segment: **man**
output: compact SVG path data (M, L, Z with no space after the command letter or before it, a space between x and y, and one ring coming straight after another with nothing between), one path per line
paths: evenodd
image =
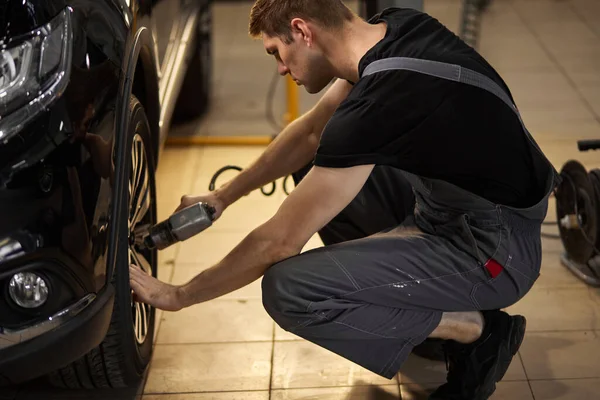
M287 127L253 165L220 189L208 195L182 198L181 208L202 200L217 208L217 216L246 193L293 172L299 184L269 221L255 229L223 260L180 287L162 283L131 267L131 285L139 299L164 310L176 310L216 298L262 277L264 308L281 327L388 378L393 378L413 347L428 338L446 339L449 365L448 381L430 397L440 399L487 399L493 393L524 338L525 318L498 311L524 297L538 277L541 261L540 227L547 211L547 200L558 175L522 125L505 83L485 60L432 17L411 9L389 9L367 22L354 15L340 0L257 0L250 15L250 34L262 38L267 52L275 57L281 75L288 74L310 93L318 93L338 77L313 109ZM306 242L319 230L327 246L299 254Z

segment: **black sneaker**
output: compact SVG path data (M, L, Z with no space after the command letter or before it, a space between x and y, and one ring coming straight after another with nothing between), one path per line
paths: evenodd
M524 337L526 325L526 320L522 315L510 316L506 313L501 311L484 311L483 314L485 323L484 330L480 338L475 342L467 345L458 343L454 341L448 341L445 346L448 371L447 382L430 395L429 399L460 400L486 400L494 393L497 383L503 378L520 346Z

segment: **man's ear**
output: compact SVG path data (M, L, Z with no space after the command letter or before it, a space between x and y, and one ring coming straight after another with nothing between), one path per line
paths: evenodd
M310 25L304 20L300 18L294 18L291 22L292 34L295 39L299 39L303 42L309 47L311 47L313 43L313 33Z

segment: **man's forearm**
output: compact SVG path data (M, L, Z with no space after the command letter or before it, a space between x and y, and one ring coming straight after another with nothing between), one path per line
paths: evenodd
M313 132L312 122L309 114L305 114L286 127L255 162L230 181L216 191L217 196L223 200L226 205L230 205L246 194L267 184L277 179L295 172L310 162L314 156L319 142L319 136Z
M269 267L276 263L299 253L300 249L286 248L269 230L267 226L263 225L252 232L220 262L214 266L202 272L186 284L179 287L178 297L180 306L185 307L211 300L246 286L262 276Z

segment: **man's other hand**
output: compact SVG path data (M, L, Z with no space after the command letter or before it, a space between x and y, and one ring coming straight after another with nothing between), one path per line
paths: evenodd
M134 299L139 302L148 304L158 309L169 311L178 311L183 308L179 294L179 287L162 282L151 276L134 265L130 265L129 269L130 277L130 286L134 293Z

